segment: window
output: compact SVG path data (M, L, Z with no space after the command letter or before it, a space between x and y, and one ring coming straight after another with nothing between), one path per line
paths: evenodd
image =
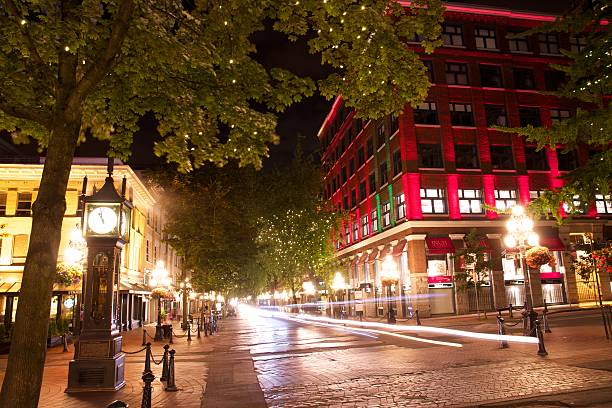
M540 53L545 54L559 54L559 49L558 36L555 34L548 33L538 34L538 41Z
M442 31L442 36L443 42L445 46L463 46L462 26L454 24L443 24Z
M552 124L556 124L570 117L570 111L568 110L554 109L550 109L550 114L551 122Z
M153 258L155 262L156 262L158 258L157 257L157 247L155 244L153 248L154 249L153 254Z
M542 125L541 124L539 108L527 108L523 107L518 109L520 122L520 126L523 127L530 125L534 127L538 127Z
M342 167L341 171L342 177L342 184L346 183L347 179L347 172L346 167Z
M405 197L404 193L401 193L395 196L395 209L396 219L398 220L404 218L405 218L406 214L405 201Z
M547 157L546 152L544 149L539 150L535 147L525 147L526 166L527 170L536 170L543 171L549 169Z
M485 105L485 111L487 123L487 127L500 126L507 126L508 123L506 114L505 107L501 105Z
M350 229L349 225L345 225L344 229L345 245L349 245L350 241Z
M399 120L397 114L393 113L391 113L389 117L389 126L390 134L393 135L399 128Z
M420 104L414 110L414 118L415 124L422 124L435 125L439 124L438 119L436 106L436 102L424 102Z
M355 172L355 163L354 159L351 159L349 163L349 174L352 176Z
M6 215L6 211L7 193L5 192L0 192L0 215Z
M19 192L17 199L17 206L15 216L31 216L32 197L32 193L28 192Z
M563 171L571 171L578 167L578 162L575 150L571 150L566 152L564 148L558 148L556 149L558 161L558 170Z
M359 187L359 198L360 202L366 199L367 197L366 185L366 181L364 180L360 182Z
M451 124L454 126L474 126L474 120L472 112L472 108L471 104L450 103L449 106L451 114Z
M334 178L332 181L332 192L335 192L337 189L336 183L336 179Z
M434 83L434 75L433 62L430 60L426 60L422 61L426 68L427 74L428 79L430 83Z
M384 228L390 225L390 202L386 202L382 204L381 209L382 227Z
M386 162L382 162L379 167L379 174L380 184L381 186L385 185L388 181L387 170L387 164Z
M491 155L491 163L493 169L504 170L509 170L514 169L514 165L513 154L512 146L506 145L493 145L490 147Z
M368 226L368 215L365 215L361 217L361 223L362 233L362 237L367 237L365 236L369 235Z
M530 52L530 50L529 43L527 38L517 38L513 39L508 39L509 50L512 52ZM510 33L510 32L507 34L514 35L518 33Z
M499 88L503 88L502 74L500 66L480 65L481 86L484 87Z
M611 197L610 195L606 195L596 194L595 197L595 203L596 209L598 214L612 214L612 204Z
M467 65L458 63L446 63L446 81L448 85L469 85L468 76Z
M495 190L495 198L496 200L495 205L497 209L504 210L509 209L516 205L516 190Z
M360 168L365 162L365 152L364 147L361 147L357 152L357 167Z
M380 124L377 129L376 141L377 143L377 149L380 149L385 143L385 129L384 124Z
M482 195L480 190L467 189L459 189L458 191L460 212L462 214L481 214L483 211L483 206Z
M519 68L515 68L513 71L514 85L515 89L522 89L529 90L537 88L535 84L535 79L533 71L529 69Z
M347 145L346 147L346 142L345 138L342 138L341 141L341 152L344 153L346 149Z
M441 144L425 144L419 143L417 147L419 158L419 167L424 168L444 168L442 156Z
M530 196L530 200L533 200L538 198L542 196L545 192L545 190L530 190L529 192Z
M375 193L377 189L376 178L374 171L373 173L370 173L369 178L369 193L370 195Z
M359 224L356 222L354 222L353 225L353 242L356 242L359 238Z
M572 52L579 53L583 51L585 49L587 45L587 41L585 36L575 35L570 35L570 49Z
M378 230L378 222L377 211L375 210L374 209L371 213L371 218L372 228L371 233L377 232Z
M401 153L399 149L398 149L394 151L393 156L393 175L394 177L401 173L402 169Z
M423 213L428 214L445 214L446 212L445 189L420 189L421 207Z
M367 153L367 157L370 158L374 153L374 147L372 138L369 138L366 143Z
M146 240L146 245L145 260L148 262L150 262L150 241L148 240Z
M494 29L484 28L475 28L474 31L476 47L480 49L497 49L496 42L496 33Z
M476 145L472 144L455 144L455 157L456 167L462 169L477 169L480 167L478 158L478 154Z
M544 72L545 86L547 91L557 91L565 84L567 79L565 73L561 71L546 70Z
M349 200L348 196L344 196L343 199L343 208L346 210L350 209L349 208Z
M578 200L579 196L574 194L572 202L572 206L568 205L568 203L564 203L563 206L564 211L570 213L576 214L580 214L584 213L581 202Z
M353 189L352 188L350 197L351 199L351 208L354 208L357 204L357 193L355 189Z
M28 247L29 235L25 234L20 234L13 237L13 252L12 256L15 258L25 258L27 255Z

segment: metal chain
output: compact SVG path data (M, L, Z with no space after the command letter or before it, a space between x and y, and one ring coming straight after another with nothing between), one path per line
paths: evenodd
M155 365L158 365L163 362L163 358L158 362L156 361L154 356L152 352L151 353L151 358Z
M509 324L506 322L504 322L504 325L508 327L513 327L518 325L518 324L523 322L523 320L519 320L517 321L513 324Z
M130 351L121 350L126 354L137 354L145 350L146 350L147 347L146 346L141 349L137 351L129 352Z

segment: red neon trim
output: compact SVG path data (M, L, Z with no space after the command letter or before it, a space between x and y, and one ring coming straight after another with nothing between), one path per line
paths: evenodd
M342 97L343 96L339 95L334 102L330 111L323 122L323 123L318 133L317 132L317 137L320 139L324 131L331 121L334 119L338 109L342 101Z
M496 176L490 175L483 175L482 178L483 189L484 201L488 206L494 207L496 203L495 202L495 188L494 177ZM492 211L488 210L486 212L486 217L489 219L496 219L498 214Z
M447 184L447 190L449 210L449 219L453 220L457 220L461 219L460 206L459 208L458 186L458 182L459 176L456 174L447 174L446 178Z

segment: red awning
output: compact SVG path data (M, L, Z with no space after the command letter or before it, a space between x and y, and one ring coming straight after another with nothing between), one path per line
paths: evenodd
M453 244L450 238L446 237L440 238L426 238L426 243L427 249L429 254L435 254L433 255L441 254L454 253L455 249Z
M488 239L483 239L479 241L480 246L484 247L486 252L492 252L492 248Z
M401 240L393 249L393 251L392 255L395 256L400 256L404 250L404 249L406 245L406 241L405 240Z
M540 238L540 245L546 247L551 251L564 251L566 250L565 246L558 236L552 236L554 237L546 236L545 236Z

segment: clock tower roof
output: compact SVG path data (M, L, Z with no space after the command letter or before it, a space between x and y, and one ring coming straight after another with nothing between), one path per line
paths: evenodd
M85 201L91 203L120 203L124 202L124 198L122 198L115 188L113 179L110 175L108 178L107 176L103 186L96 193L91 196L85 198Z

